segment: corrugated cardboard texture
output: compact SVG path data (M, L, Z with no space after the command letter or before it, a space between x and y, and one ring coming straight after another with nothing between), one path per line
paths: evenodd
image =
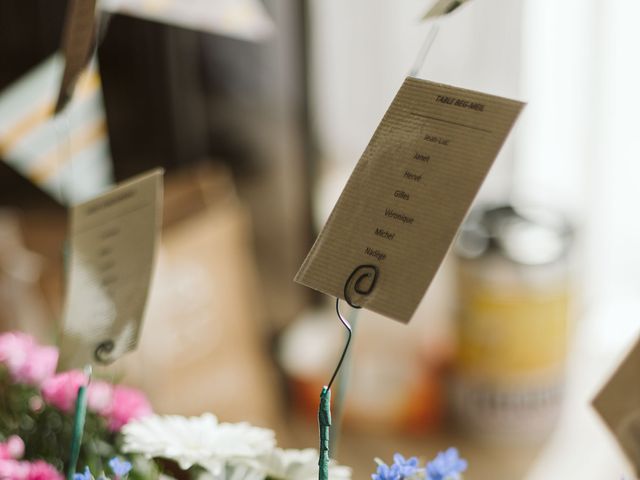
M357 272L347 288L358 305L402 322L409 321L437 271L469 207L523 106L520 102L409 77L405 81L385 115L350 178L324 228L296 276L296 281L334 297L344 298L345 284L360 266L368 266L369 277L361 279L360 291L372 290L366 295L357 295ZM372 271L378 269L375 285L371 289Z

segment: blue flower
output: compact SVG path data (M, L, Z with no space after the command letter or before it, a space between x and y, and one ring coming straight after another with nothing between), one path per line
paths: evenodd
M124 477L126 475L130 472L132 468L132 464L130 462L123 460L118 457L114 457L109 461L109 465L111 469L118 478Z
M396 464L394 464L390 467L383 463L378 466L377 473L372 474L372 480L402 480L403 478L400 472L400 467Z
M85 467L85 469L84 473L78 473L74 474L74 480L94 480L89 468L90 467Z
M410 477L414 475L418 472L418 457L412 457L407 460L400 454L396 453L393 458L394 458L394 466L397 466L400 474L402 478L406 478Z
M426 468L427 474L427 480L442 480L449 479L456 480L460 479L460 474L466 470L467 466L466 460L460 458L459 455L458 450L454 448L449 448L447 451L438 453L438 454L434 460L428 463Z

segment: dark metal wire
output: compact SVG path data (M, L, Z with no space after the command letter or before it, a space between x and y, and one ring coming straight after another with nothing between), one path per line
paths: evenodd
M343 293L345 301L352 307L356 309L362 308L362 306L354 303L351 293L351 288L357 294L366 296L370 294L375 287L378 278L379 270L377 266L370 264L357 266L350 275L345 283ZM368 286L364 288L360 287L361 282L370 277L371 279Z
M344 318L340 311L339 304L340 299L336 297L336 312L339 318L342 323L347 329L348 333L347 341L339 361L335 370L327 386L327 389L330 389L339 371L346 356L350 343L352 335L352 328L348 321Z

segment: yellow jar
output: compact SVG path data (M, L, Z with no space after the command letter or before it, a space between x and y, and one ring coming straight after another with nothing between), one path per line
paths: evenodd
M570 291L568 254L571 237L569 229L560 222L549 222L550 216L519 212L509 206L472 214L457 243L457 294L458 298L457 329L458 346L452 393L455 412L462 425L480 433L499 438L535 439L544 437L553 427L561 405L569 326Z

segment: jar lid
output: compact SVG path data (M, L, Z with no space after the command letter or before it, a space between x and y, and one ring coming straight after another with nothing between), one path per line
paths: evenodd
M504 205L495 207L482 207L472 211L462 228L456 242L455 251L458 256L468 259L476 259L491 253L496 253L516 263L527 265L541 265L554 262L565 256L572 242L573 232L567 221L560 215L549 210L537 208L517 208L511 205Z

